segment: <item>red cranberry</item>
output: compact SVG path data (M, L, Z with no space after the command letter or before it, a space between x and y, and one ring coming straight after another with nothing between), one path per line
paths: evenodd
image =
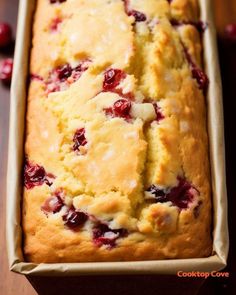
M236 24L228 24L225 29L225 33L228 38L234 41L236 41Z
M104 74L104 78L103 87L104 91L111 91L115 89L125 77L126 75L122 70L116 69L108 69Z
M126 14L130 13L129 12L129 0L121 0L124 2L124 6Z
M3 47L7 47L5 46L9 45L12 40L12 31L10 25L6 23L0 23L0 46L1 48Z
M80 146L83 146L87 144L87 140L85 136L85 129L83 128L79 129L78 129L74 135L73 142L74 142L73 149L75 151L79 151Z
M208 77L207 76L200 68L194 67L192 69L192 75L194 79L196 79L199 85L199 88L205 91L207 90L209 83Z
M83 72L87 70L91 61L87 60L83 60L85 61L81 61L79 65L74 68L73 68L68 64L63 65L52 70L49 75L48 79L45 82L47 90L47 93L64 90L68 88L70 84L78 80L81 76Z
M193 202L194 196L194 191L198 194L200 193L186 180L182 178L178 177L178 185L175 187L164 190L159 188L155 185L150 186L147 191L154 195L156 199L157 202L164 203L170 201L176 206L179 207L180 210L188 208L189 203Z
M182 42L182 44L186 58L190 66L192 73L193 78L196 79L197 82L199 86L199 88L205 92L207 89L209 84L209 80L207 76L203 71L203 70L198 67L193 61L192 58L184 44Z
M69 228L73 230L75 230L83 225L88 220L88 216L85 213L75 210L76 209L72 206L65 215L62 216L65 225Z
M206 28L207 30L208 24L202 21L197 21L199 22L190 22L191 25L195 26L200 33L201 33L205 32Z
M108 225L100 223L96 225L93 230L93 240L95 244L96 245L100 247L100 246L105 245L111 248L115 247L116 243L116 240L122 237L128 236L127 235L128 233L126 229L110 229Z
M8 84L10 84L12 76L13 66L13 59L9 58L3 60L0 66L0 79L3 83Z
M104 73L103 90L103 91L107 92L106 91L117 93L120 96L131 100L134 98L133 94L129 92L124 94L122 90L123 89L117 88L121 82L123 80L126 78L126 74L124 71L117 69L109 69Z
M117 100L114 104L113 107L104 109L104 110L107 116L108 115L114 117L119 117L123 118L127 120L131 118L130 114L131 106L131 102L125 99L119 99L121 100Z
M141 12L134 10L132 10L129 12L128 13L129 16L133 16L135 18L135 22L143 22L147 20L145 19L147 19L145 14Z
M168 202L167 195L167 194L166 190L164 190L155 185L151 185L147 190L147 192L148 192L155 196L156 203L157 202L163 203Z
M63 82L72 75L72 69L70 65L68 64L66 64L62 66L57 68L56 71L58 75L58 79L62 82Z
M62 19L58 17L54 19L53 18L51 25L50 26L50 30L53 32L57 32L58 30L59 25L62 21Z
M156 116L156 121L158 122L164 119L165 118L161 111L161 108L156 104L158 103L154 103L153 105L155 110Z
M52 79L51 81L46 83L46 94L52 93L53 92L57 92L62 90L59 83L58 82L58 81L53 82Z
M116 101L113 106L113 111L115 116L120 117L126 118L130 118L130 116L131 102L127 100L123 99L119 99L121 100Z
M64 205L64 203L61 196L61 192L56 192L55 191L54 196L48 198L45 202L41 207L42 211L46 214L51 213L55 214L55 213L59 212Z
M49 77L45 83L47 88L47 93L49 93L63 90L65 87L69 87L67 85L66 80L70 75L72 72L72 71L69 65L67 64L52 70L49 75Z
M44 184L44 183L51 187L52 183L52 182L55 177L55 176L51 174L47 174L44 168L43 167L36 164L33 164L31 163L27 160L25 164L24 171L24 184L27 189L30 189L36 187L34 186L39 186Z
M68 0L50 0L51 5L52 4L57 3L62 3Z
M168 198L174 205L179 207L180 209L184 209L188 208L189 202L190 204L193 200L194 196L192 192L192 188L193 189L197 192L197 190L188 182L184 179L182 178L178 178L179 182L177 186L171 189L171 190L168 194Z

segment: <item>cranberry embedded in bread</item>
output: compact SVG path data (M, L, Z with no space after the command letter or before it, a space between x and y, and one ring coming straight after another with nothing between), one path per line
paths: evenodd
M78 211L76 211L74 207L69 208L69 209L65 215L63 215L63 220L66 226L71 229L74 230L79 228L84 225L85 222L87 221L88 217L85 213Z
M113 105L114 106L104 109L106 115L113 117L119 117L123 118L127 120L131 118L130 113L131 106L131 102L125 99L119 99L121 100L117 100Z
M155 199L156 202L164 203L167 202L172 202L174 206L177 206L180 210L188 208L193 201L196 196L200 194L199 193L196 188L195 188L187 181L184 178L178 177L178 185L174 187L171 188L167 188L163 189L155 185L151 185L148 189L147 192L153 195Z
M192 77L196 80L198 84L200 89L206 91L208 87L209 83L209 80L207 76L202 69L201 69L196 65L184 44L183 46L185 55L188 62L190 66L192 73Z
M134 10L130 10L132 11L129 11L128 15L133 16L135 18L135 22L142 22L146 21L146 17L144 13Z
M90 62L89 60L83 60L75 67L73 67L69 64L65 64L58 67L50 71L49 76L44 82L46 86L47 92L48 93L65 90L73 83L77 81L86 70L88 69Z
M63 199L62 198L60 192L55 192L52 197L47 198L43 205L42 204L41 209L45 214L52 213L54 214L59 212L64 205Z
M49 0L51 4L58 3L62 3L68 1L66 0Z
M106 245L108 248L112 248L116 246L116 240L123 237L127 236L128 233L127 230L123 229L112 229L107 225L102 223L98 223L93 229L93 240L95 244L95 245L100 246Z
M87 144L87 140L85 136L85 129L83 128L79 129L75 132L73 139L74 144L73 146L73 150L75 151L79 151L80 146L83 146Z
M27 159L24 168L24 184L27 189L31 189L37 186L43 185L44 183L48 185L49 186L51 186L55 177L54 175L45 171L44 167L41 166L37 164L34 164Z

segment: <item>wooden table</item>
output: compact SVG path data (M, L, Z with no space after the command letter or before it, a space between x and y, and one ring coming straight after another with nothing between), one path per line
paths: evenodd
M5 197L6 193L5 186L7 158L8 125L9 111L9 89L2 86L0 88L0 295L33 295L38 293L43 295L77 294L109 295L122 294L132 295L145 294L149 295L158 294L203 294L236 294L232 281L235 280L236 268L232 261L236 262L236 254L231 250L236 248L235 239L232 234L236 227L236 215L234 211L236 207L236 191L234 175L235 175L236 159L235 153L236 145L234 138L235 132L236 96L235 86L236 68L236 44L232 45L221 38L219 44L224 87L224 96L225 118L227 162L227 179L229 202L229 217L231 240L230 256L227 271L231 271L231 278L226 280L220 279L209 279L204 283L200 280L189 280L183 279L173 280L173 278L167 277L158 278L155 276L141 276L97 277L68 278L64 279L52 278L28 278L34 286L37 291L37 293L25 277L9 272L5 242ZM226 24L230 22L236 22L236 0L214 0L218 32L222 35ZM9 21L15 29L16 23L18 0L0 0L0 21ZM8 55L1 54L0 58Z

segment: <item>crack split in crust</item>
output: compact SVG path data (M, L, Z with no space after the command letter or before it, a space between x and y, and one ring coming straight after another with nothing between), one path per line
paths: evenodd
M153 1L121 1L91 0L57 1L39 0L35 18L33 46L31 58L31 81L28 100L26 154L32 166L44 167L45 175L52 173L55 178L50 186L45 182L45 177L32 168L27 178L35 184L31 189L25 189L24 196L23 224L25 235L25 255L29 261L39 262L117 261L201 257L210 255L211 249L210 224L210 194L205 105L204 96L197 77L193 75L193 63L200 74L202 46L198 29L194 24L198 21L198 8L196 0ZM183 46L187 47L191 65L186 57ZM173 25L172 19L182 25Z

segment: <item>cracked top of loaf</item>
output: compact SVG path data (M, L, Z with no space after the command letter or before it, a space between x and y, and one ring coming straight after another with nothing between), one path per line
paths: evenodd
M206 112L204 95L209 82L202 68L202 53L201 36L207 26L199 20L198 0L38 0L34 22L30 69L31 78L29 87L25 152L23 216L24 240L24 251L27 261L42 262L119 261L203 257L209 256L212 252L210 179L208 153L208 139L206 129Z

